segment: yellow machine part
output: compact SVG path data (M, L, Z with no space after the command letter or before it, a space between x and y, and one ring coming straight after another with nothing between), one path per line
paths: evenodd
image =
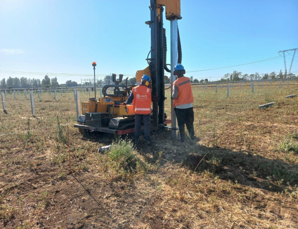
M114 112L113 112L115 116L120 116L135 115L134 109L133 105L129 105L123 106L125 105L119 105L118 107L114 107Z
M138 70L136 73L136 83L137 85L141 84L141 79L143 75L148 75L151 79L151 73L149 69L149 66L147 67L146 68L142 70Z
M156 2L158 5L165 6L166 10L166 19L169 20L177 19L181 19L181 5L180 1L182 0L157 0Z
M97 102L97 107L96 111L95 110L95 103L94 101L82 102L82 114L85 115L85 113L93 112L98 112L104 113L108 112L108 108L107 110L108 105L112 105L112 107L110 109L110 113L111 113L113 117L120 116L134 115L135 114L134 110L133 105L120 105L116 106L115 107L114 102L105 102L104 100L100 100L102 101ZM112 98L117 101L119 99L121 102L122 98L120 98L114 97L116 98Z
M115 103L113 102L103 102L101 101L97 102L97 107L96 111L95 110L95 102L93 101L89 101L87 102L82 102L82 112L83 116L84 114L89 112L100 112L104 113L107 112L107 105L112 105Z

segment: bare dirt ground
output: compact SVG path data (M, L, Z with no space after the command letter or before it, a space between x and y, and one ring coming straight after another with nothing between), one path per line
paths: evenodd
M24 99L23 94L19 94L17 100L13 100L13 94L8 94L6 101L8 114L0 113L0 147L1 165L0 176L0 226L6 228L272 228L297 228L298 222L298 98L286 99L286 95L298 93L298 83L279 89L278 85L256 87L253 95L248 86L231 88L230 98L227 98L225 88L220 88L215 94L215 88L209 86L207 90L197 86L193 87L195 102L195 127L197 139L193 141L188 138L184 144L172 139L169 131L153 133L154 144L149 147L141 144L136 147L134 152L147 168L129 172L119 168L111 161L108 153L102 154L97 152L98 146L110 144L115 138L110 135L93 134L87 137L81 135L75 127L75 106L72 93L66 94L54 101L51 95L44 93L41 100L35 100L37 118L30 117L30 101ZM273 101L277 104L267 109L258 109L258 105ZM69 123L70 148L67 144L67 123ZM82 100L88 98L87 94L81 93ZM169 100L165 110L169 115Z

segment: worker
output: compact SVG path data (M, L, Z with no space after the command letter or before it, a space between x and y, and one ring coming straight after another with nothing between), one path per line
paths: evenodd
M133 88L131 93L129 97L125 103L123 104L130 104L133 102L135 114L135 132L134 130L135 138L135 144L139 144L139 138L141 134L141 129L142 121L143 119L144 127L144 132L145 144L149 146L152 142L150 136L150 132L151 116L150 118L151 110L151 90L149 86L151 80L149 76L147 75L143 75L141 80L141 84L140 85Z
M174 75L177 77L173 84L172 97L174 108L178 122L178 124L180 135L180 141L184 143L185 137L185 123L188 130L190 138L193 140L195 138L193 122L194 122L193 101L193 96L191 86L191 82L189 78L184 76L185 72L184 66L178 62L174 69Z

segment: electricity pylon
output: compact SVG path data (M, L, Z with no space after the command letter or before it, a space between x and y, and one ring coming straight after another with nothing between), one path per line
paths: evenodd
M283 50L278 52L280 56L282 53L284 58L285 72L285 77L287 77L287 73L286 60L285 54L289 54L293 52L293 55L289 70L289 73L288 74L292 73L291 72L291 70L294 59L296 52L298 49L298 48L294 48L294 49Z

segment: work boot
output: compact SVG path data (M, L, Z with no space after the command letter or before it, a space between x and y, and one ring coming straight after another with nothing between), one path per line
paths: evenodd
M135 138L134 140L134 144L137 145L139 144L139 138Z
M155 144L155 141L150 139L148 140L149 139L145 140L145 145L150 146Z
M146 139L144 145L149 146L151 146L151 141L147 140Z
M194 127L193 126L187 131L189 131L189 135L192 141L193 140L195 139L194 131Z
M184 142L185 135L185 131L184 127L179 127L179 138L180 142Z

